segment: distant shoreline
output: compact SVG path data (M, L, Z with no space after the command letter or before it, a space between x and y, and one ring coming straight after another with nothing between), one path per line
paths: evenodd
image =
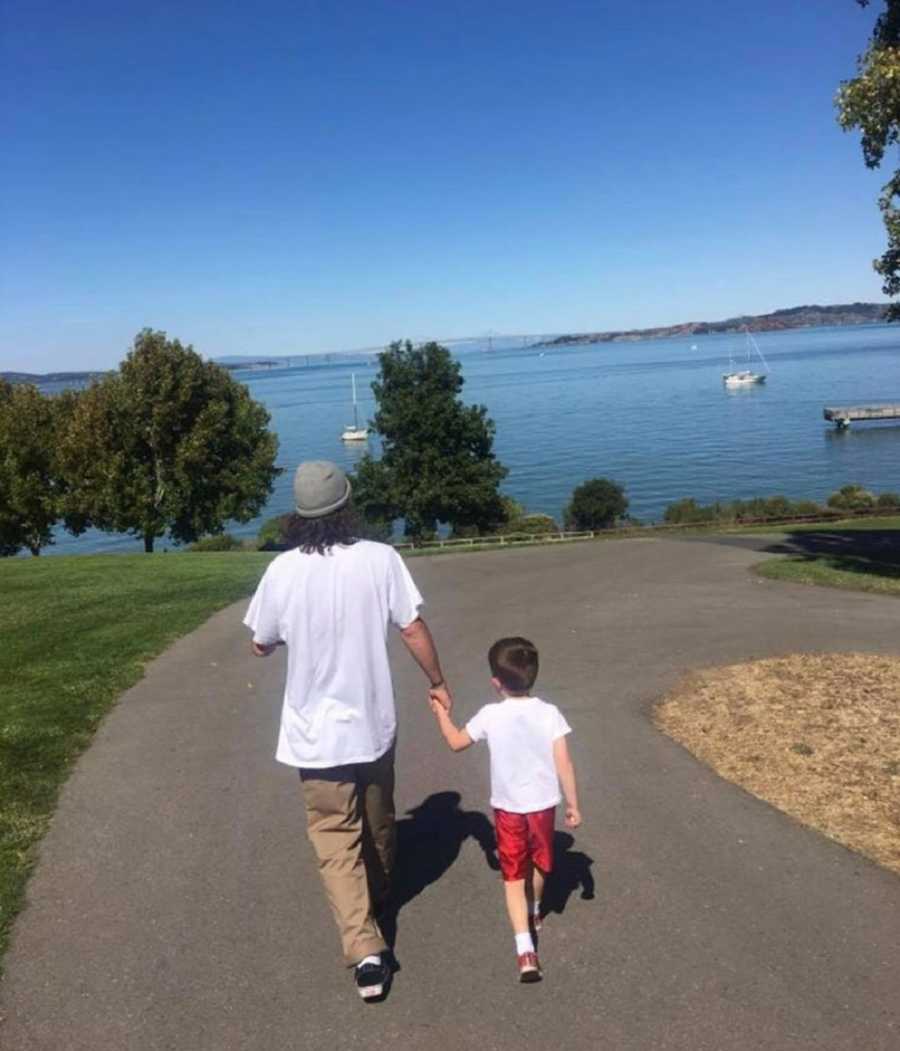
M858 303L825 306L811 305L783 309L760 315L747 315L714 322L688 322L675 325L641 329L562 334L557 336L536 336L529 347L556 347L621 342L636 342L666 338L699 336L748 330L752 332L779 331L804 328L874 324L884 321L887 303ZM334 360L342 356L361 352L345 351L320 354L301 354L278 357L243 358L236 355L225 355L211 360L230 371L255 371L291 367L289 363L303 359L309 367L312 359L321 358L313 367L352 364L345 360ZM77 371L36 374L18 371L0 371L0 378L11 383L44 384L70 382L84 383L102 377L112 370L100 371ZM450 340L456 345L470 340Z
M641 329L565 334L533 345L537 346L564 346L614 342L635 342L654 339L709 335L748 330L752 332L779 331L801 328L856 325L876 323L884 320L887 305L874 303L855 303L851 304L823 306L815 305L801 306L779 310L767 314L740 316L716 322L688 322L675 325Z

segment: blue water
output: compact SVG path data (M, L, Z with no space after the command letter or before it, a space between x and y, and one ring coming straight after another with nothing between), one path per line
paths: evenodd
M574 487L587 478L607 475L625 486L632 514L645 521L660 520L667 504L686 495L703 502L776 494L823 500L843 483L858 482L876 490L900 490L900 425L864 424L839 433L822 419L823 406L900 400L900 326L874 325L758 334L757 342L769 365L767 384L729 392L721 382L732 349L737 365L746 363L743 336L723 335L561 348L525 348L462 353L465 400L485 404L496 425L495 452L510 472L502 488L529 509L559 516ZM331 459L351 469L366 448L342 444L338 435L352 417L350 372L356 372L362 418L370 418L375 408L369 388L375 365L351 364L235 373L268 408L280 440L279 464L285 467L263 518L290 509L291 472L301 459ZM55 551L139 550L135 540L91 532L78 540L61 533ZM230 530L239 536L255 535L260 520Z

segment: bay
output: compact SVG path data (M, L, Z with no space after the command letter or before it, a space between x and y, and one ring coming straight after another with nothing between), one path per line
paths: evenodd
M574 487L590 477L606 476L624 485L632 514L645 522L660 521L667 504L689 495L702 502L777 494L823 501L842 484L855 481L877 491L900 490L900 424L862 424L841 433L821 418L824 406L900 401L900 326L869 325L759 333L755 337L769 365L766 385L727 391L721 381L731 353L742 366L745 360L745 337L731 334L566 347L504 347L500 344L458 352L465 381L463 396L467 402L485 404L496 425L495 453L510 470L502 489L530 510L558 518ZM332 459L351 470L367 447L340 442L341 429L352 419L351 372L356 372L361 419L372 417L375 408L369 386L376 373L375 359L333 360L326 364L234 373L269 410L280 442L278 461L285 469L263 515L252 523L230 527L235 536L254 536L262 519L290 509L292 469L303 459ZM90 531L79 539L60 532L53 552L66 553L141 549L134 539Z

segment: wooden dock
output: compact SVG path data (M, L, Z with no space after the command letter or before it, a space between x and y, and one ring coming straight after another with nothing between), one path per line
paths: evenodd
M853 421L886 420L900 420L900 404L883 404L872 406L836 407L827 407L823 409L824 419L835 423L838 429L846 429Z

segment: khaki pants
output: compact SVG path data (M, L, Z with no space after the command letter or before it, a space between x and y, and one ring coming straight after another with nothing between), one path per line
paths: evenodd
M300 774L305 800L309 838L318 858L320 873L340 935L345 959L350 966L366 956L384 951L387 946L373 913L387 898L395 848L394 773L394 745L374 762L321 769L301 769Z

